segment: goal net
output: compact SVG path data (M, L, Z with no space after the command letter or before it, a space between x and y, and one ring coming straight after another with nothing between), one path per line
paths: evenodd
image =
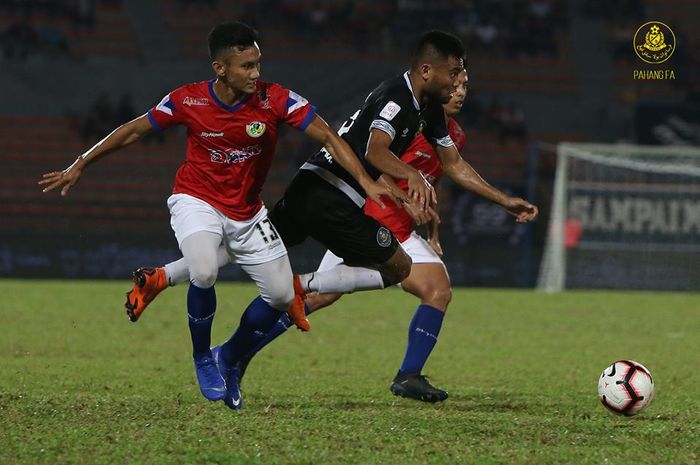
M596 288L607 289L700 290L700 148L688 147L563 143L557 146L557 164L550 222L538 280L538 290L553 292L569 289Z

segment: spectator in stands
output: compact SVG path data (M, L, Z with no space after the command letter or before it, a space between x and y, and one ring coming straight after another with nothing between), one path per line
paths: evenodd
M497 133L500 132L503 116L505 109L498 95L493 95L489 105L484 116L484 122L483 126L486 131L493 131Z
M96 0L73 0L67 10L68 15L72 21L74 28L81 29L93 30L96 22Z
M195 6L193 7L207 6L210 8L215 8L217 5L217 0L179 0L181 4L185 7L190 7Z
M118 126L134 119L137 115L133 105L131 96L128 92L122 95L122 96L115 112L115 117L111 125L112 126Z
M37 34L28 17L26 16L9 25L2 36L3 52L6 59L11 60L17 60L24 61L31 53L35 51L38 44Z
M513 101L510 101L505 109L500 114L500 125L499 138L502 143L512 140L521 142L525 142L527 135L527 128L525 122L525 114L521 107Z
M83 140L90 140L102 136L110 131L113 126L115 118L115 113L108 93L103 90L99 95L84 120L81 133Z
M68 55L69 52L68 41L64 33L57 24L57 20L51 17L38 27L37 32L39 43L42 49L52 55Z

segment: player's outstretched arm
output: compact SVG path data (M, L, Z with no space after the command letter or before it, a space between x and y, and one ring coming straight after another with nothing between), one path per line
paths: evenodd
M384 209L385 206L380 196L386 196L396 202L400 200L405 200L405 195L401 191L394 193L388 187L373 180L366 171L358 159L353 153L351 148L320 116L316 115L312 121L307 127L304 132L310 137L321 144L340 165L354 177L365 191L368 197L375 201Z
M436 201L435 193L432 186L418 170L402 162L389 148L392 141L390 136L384 131L377 129L371 129L365 156L368 161L380 171L396 179L406 179L408 183L408 195L413 201L417 202L422 210L426 210L430 204Z
M515 197L511 197L487 183L461 156L455 146L447 147L436 146L436 150L441 160L443 172L459 185L463 188L494 202L500 205L511 214L516 217L516 221L522 223L533 221L538 216L538 208L523 199Z
M42 179L37 183L44 187L42 192L48 192L61 187L61 195L65 196L71 187L79 181L83 169L89 164L101 157L133 143L153 129L148 119L146 114L145 114L133 120L120 126L103 139L77 158L70 166L61 171L55 171L43 174Z

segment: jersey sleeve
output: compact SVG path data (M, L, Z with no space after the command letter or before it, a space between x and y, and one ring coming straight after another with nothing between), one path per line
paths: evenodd
M454 145L454 143L450 136L444 112L442 105L435 103L431 103L425 111L426 125L424 132L425 137L433 144L445 147L449 147Z
M182 122L184 117L182 105L175 105L175 96L178 90L174 90L163 97L161 101L147 112L147 117L150 123L153 128L160 131Z
M387 94L378 97L369 103L367 110L370 111L372 116L369 130L376 129L380 130L388 134L393 142L397 132L402 127L401 123L410 110L410 106L413 102L398 94L393 95Z
M450 118L448 124L450 137L456 146L457 150L461 152L466 142L466 136L464 131L456 120Z
M274 92L278 115L283 122L302 131L306 129L313 119L316 114L316 107L310 104L308 100L295 92L278 85L274 85L270 88L270 92Z

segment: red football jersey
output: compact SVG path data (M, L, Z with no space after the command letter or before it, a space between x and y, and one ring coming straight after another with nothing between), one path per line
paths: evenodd
M177 171L173 192L188 194L207 202L234 220L246 220L254 216L262 206L261 191L272 161L278 138L278 126L283 122L304 131L313 119L316 110L306 99L276 83L257 82L257 91L233 106L225 105L215 94L213 88L214 80L184 85L165 96L158 105L148 111L148 118L153 128L162 129L178 124L184 124L188 130L187 151L185 161Z
M437 183L442 173L440 160L435 150L421 133L412 142L405 152L399 156L402 161L420 171L433 186ZM388 200L384 203L387 208L383 209L377 204L368 198L365 204L364 210L367 215L371 216L390 229L400 242L407 240L415 226L411 217L403 208ZM460 152L465 144L465 133L454 119L449 118L448 127L450 136L456 147ZM409 187L406 180L400 179L396 183L399 187L405 190Z

